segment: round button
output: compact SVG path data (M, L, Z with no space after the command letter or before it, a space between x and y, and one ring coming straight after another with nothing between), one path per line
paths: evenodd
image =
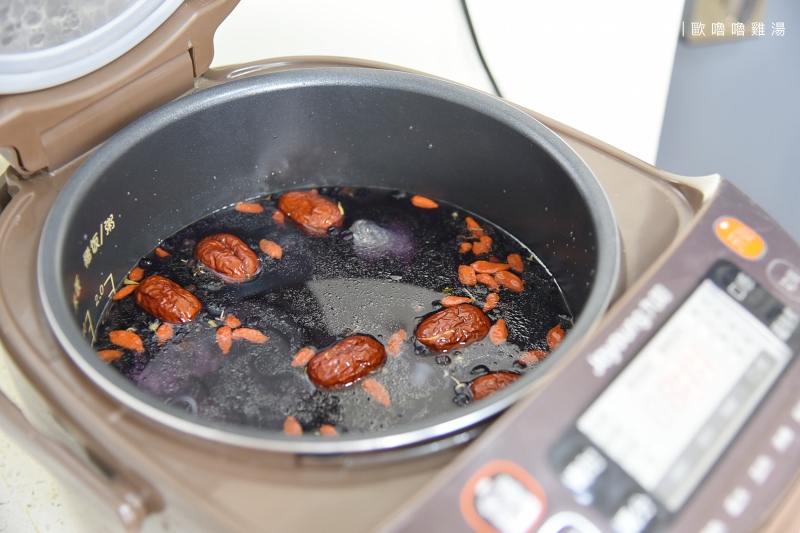
M494 460L482 466L470 479L462 489L460 497L460 509L463 517L476 533L491 533L532 532L544 516L547 504L545 492L533 476L516 463L506 460Z
M755 231L744 223L732 217L727 216L718 218L714 226L715 233L722 243L734 252L745 259L756 260L762 257L766 251L766 244L762 237Z
M766 271L768 280L774 286L784 295L796 302L800 302L800 269L786 259L775 259L769 263Z

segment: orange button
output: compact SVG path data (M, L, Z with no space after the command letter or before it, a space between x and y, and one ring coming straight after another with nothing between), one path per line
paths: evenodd
M751 228L739 220L732 217L722 217L716 221L714 229L717 236L721 242L734 252L745 259L756 260L763 256L766 251L766 244L762 237Z
M509 531L532 532L544 517L547 506L545 492L536 480L529 473L516 463L506 460L494 460L482 466L469 480L463 488L460 497L460 509L463 517L476 533L501 533Z

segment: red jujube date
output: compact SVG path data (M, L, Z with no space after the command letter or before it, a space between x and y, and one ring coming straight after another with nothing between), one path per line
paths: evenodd
M463 304L443 309L425 318L416 328L415 335L418 341L434 352L445 352L471 344L484 338L488 333L491 326L491 321L480 309L470 304Z
M331 226L342 226L344 217L341 212L338 205L314 192L302 191L292 191L284 194L277 200L277 208L306 232L313 235L325 235Z
M470 392L474 400L479 400L487 397L499 390L507 386L518 379L521 375L511 372L499 371L483 375L473 380L470 384Z
M176 283L164 277L157 275L147 277L141 281L135 293L135 303L148 313L161 321L175 324L191 322L202 307L201 302L191 293Z
M383 345L371 336L363 335L353 335L316 354L308 363L306 368L308 376L315 385L324 389L339 389L349 386L382 366L386 359L386 351Z
M252 278L258 271L260 266L257 255L239 238L231 234L221 233L203 238L196 246L194 253L195 258L222 277L232 281L242 281Z

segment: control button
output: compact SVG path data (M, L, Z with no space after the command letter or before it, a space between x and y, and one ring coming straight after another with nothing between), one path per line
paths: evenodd
M774 461L771 457L761 454L763 455L758 456L748 470L748 475L756 485L763 485L773 471L775 465Z
M728 528L726 524L720 520L716 519L712 519L701 529L699 533L728 533Z
M741 516L741 515L749 504L751 499L751 495L749 491L742 487L737 487L726 497L723 503L724 510L732 517L735 518Z
M735 277L725 288L728 294L736 300L740 302L744 302L757 286L756 281L750 276L744 272L740 271L736 275Z
M800 315L792 308L787 306L784 307L779 316L772 321L769 325L770 330L780 339L785 342L788 342L797 329L798 325L800 325Z
M798 402L793 408L791 412L791 415L794 421L800 423L800 402Z
M579 514L572 512L560 512L549 518L541 527L537 533L601 533L601 530L585 517Z
M645 530L648 525L658 512L657 504L647 495L642 493L635 493L629 497L625 503L614 515L611 520L611 526L616 533L639 533Z
M787 426L783 425L776 430L771 439L771 444L775 450L781 453L785 453L793 443L795 441L796 435L794 431Z
M473 475L461 491L460 508L465 521L478 533L524 533L532 531L544 516L546 507L546 495L537 481L524 469L512 461L498 460L486 464Z
M745 259L754 260L758 259L763 256L766 251L766 244L762 237L751 228L739 220L732 217L722 217L716 221L714 228L715 233L721 242L734 252Z
M561 483L577 496L586 495L599 476L607 469L608 465L607 461L596 448L589 446L582 449L563 470L560 476Z
M800 302L800 270L790 262L784 259L776 259L771 261L767 268L767 277L771 283L785 295L796 302Z

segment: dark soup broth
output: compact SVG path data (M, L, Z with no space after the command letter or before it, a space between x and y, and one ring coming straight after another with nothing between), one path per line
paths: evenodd
M94 347L100 356L145 392L205 420L296 434L330 435L374 432L425 419L482 399L530 371L556 346L573 321L556 282L529 249L499 227L456 206L404 192L380 189L335 187L272 194L222 209L165 239L132 268L101 321Z

